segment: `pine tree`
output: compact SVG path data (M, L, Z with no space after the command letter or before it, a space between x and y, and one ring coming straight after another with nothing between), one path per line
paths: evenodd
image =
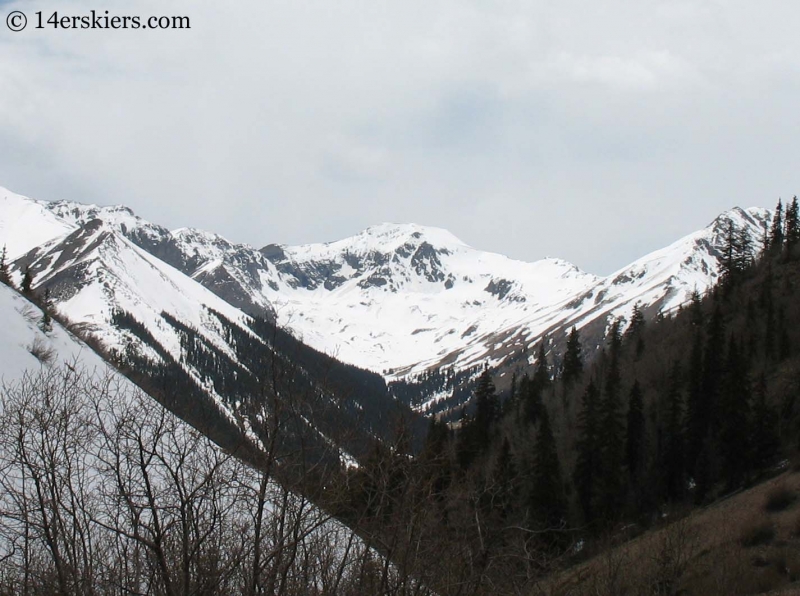
M423 458L434 459L441 457L444 453L446 448L449 432L447 424L443 421L440 421L436 416L432 416L429 423L422 454Z
M24 271L21 287L22 293L28 296L32 296L32 277L29 264Z
M52 321L50 313L52 306L50 292L49 288L46 288L44 294L41 304L43 315L40 324L40 328L44 333L48 333L52 331Z
M764 335L764 354L767 360L771 360L775 358L776 336L774 304L772 289L772 271L771 264L768 264L764 283L762 287L761 298L765 310Z
M555 528L563 524L566 517L567 506L563 490L560 464L547 410L543 409L541 414L538 432L534 448L534 466L530 502L534 527Z
M716 417L724 366L723 358L725 346L725 334L723 318L719 306L715 305L709 325L704 352L702 388L704 402L703 407L708 416L703 419L704 428L707 433L714 421L715 425L719 418Z
M533 382L538 384L543 390L551 383L550 369L545 350L545 345L546 341L543 337L539 346L536 365L537 365L536 371L533 378Z
M798 211L798 201L796 195L786 210L785 221L785 247L787 257L792 258L795 247L800 243L800 214Z
M537 381L536 377L537 372L534 376L526 385L526 391L524 397L524 418L528 423L532 424L536 423L544 407L542 397L543 389L541 384Z
M686 422L686 436L687 454L699 454L708 435L711 421L711 401L704 391L703 378L703 339L702 318L694 330L689 360L687 383L688 391ZM690 474L694 473L693 459L687 460L687 467Z
M551 381L549 370L549 366L544 348L545 342L544 337L539 346L536 365L537 367L529 387L528 393L525 400L525 416L527 421L535 424L543 408L542 398L544 390L548 387Z
M662 451L663 458L660 464L664 479L664 489L667 498L673 501L679 499L683 496L685 485L684 447L683 436L683 407L681 395L681 368L679 362L675 362L671 371L665 403L664 423L662 434L664 445Z
M505 416L512 412L516 411L518 404L518 398L519 394L518 389L518 383L516 369L512 374L509 390L509 397L503 405L503 415Z
M504 438L497 457L492 474L492 504L500 523L507 519L513 507L518 488L518 474L508 439Z
M780 198L775 209L775 214L772 221L772 226L769 241L770 250L778 253L782 250L784 241L783 216L783 207Z
M789 357L791 353L791 347L790 340L785 322L785 315L783 306L778 307L777 326L779 330L778 339L778 345L777 354L779 361L782 361Z
M568 339L564 357L562 379L565 385L570 385L581 377L583 370L583 360L581 352L581 344L579 334L575 326L573 326Z
M631 389L629 397L627 420L626 445L626 463L631 480L634 482L640 478L643 471L646 451L645 438L645 423L642 391L637 379Z
M754 259L754 254L753 241L751 235L746 227L736 229L735 262L735 267L737 274L741 274L753 265Z
M750 405L750 384L747 368L748 364L736 339L731 336L726 362L719 406L717 413L720 423L719 437L722 474L730 489L739 487L748 477L751 462L749 417Z
M484 447L488 446L489 438L492 425L498 417L499 411L499 405L494 383L487 367L479 378L475 392L476 402L475 418L474 423L478 430L479 444Z
M594 380L591 380L584 393L582 400L582 409L579 415L578 424L577 458L573 474L573 481L584 517L588 523L594 520L594 506L599 459L599 404L600 396Z
M753 424L753 463L756 468L762 468L773 462L779 450L780 442L777 434L778 418L777 412L768 404L766 378L762 372L757 382L755 389L752 412Z
M643 333L645 325L645 319L639 301L634 305L629 326L626 332L626 335L635 342L635 351L637 359L641 356L644 350L644 344Z
M11 285L10 275L8 266L7 257L7 250L5 244L0 255L0 282L7 285Z
M605 520L610 521L620 510L625 491L625 480L623 474L623 467L625 456L624 436L625 432L621 411L620 388L620 361L621 345L620 320L615 320L611 328L608 362L603 397L600 407L600 478L598 493L600 507L599 512Z
M499 404L490 372L486 367L479 377L475 391L475 401L476 405L474 416L463 423L459 439L458 459L462 468L467 468L477 456L488 450L493 432L493 426L499 415Z
M727 284L731 282L735 276L736 272L736 227L733 221L729 219L726 223L724 239L722 249L722 259L720 262L720 277L723 282Z

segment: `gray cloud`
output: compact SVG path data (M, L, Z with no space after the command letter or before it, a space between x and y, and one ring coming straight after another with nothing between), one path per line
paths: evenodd
M316 0L228 3L180 0L168 3L133 0L109 10L116 14L186 14L193 20L190 31L3 31L0 35L0 184L39 197L127 204L146 218L171 226L197 226L255 245L333 240L380 221L409 221L446 227L471 245L529 261L547 255L563 257L594 273L606 273L708 222L716 213L731 206L768 205L798 191L800 70L799 9L779 1L702 0L502 3L473 0L338 2ZM36 4L44 13L83 14L97 7L84 0ZM19 10L33 11L28 2L2 3L2 11Z

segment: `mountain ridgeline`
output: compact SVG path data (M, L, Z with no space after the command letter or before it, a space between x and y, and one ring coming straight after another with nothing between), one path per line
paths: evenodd
M207 316L198 303L249 329L244 317L273 321L303 343L342 362L383 375L399 400L420 412L457 416L462 398L470 393L467 371L479 371L487 362L502 375L497 382L507 390L512 369L532 364L540 339L547 336L553 356L563 352L569 329L578 327L588 356L599 350L614 318L629 320L636 303L648 319L686 303L694 290L703 293L718 281L726 227L729 221L758 245L771 212L765 209L735 209L721 215L708 226L605 277L593 276L562 260L549 258L529 264L471 248L445 230L411 224L380 224L337 242L299 246L266 245L262 250L230 242L213 233L183 228L171 231L137 217L127 208L36 201L0 190L2 237L17 284L29 265L34 289L50 288L53 304L74 322L89 325L110 348L124 348L108 317L116 310L130 311L147 327L165 311L202 333L221 340L218 320ZM175 358L180 360L178 335L160 323L152 335L169 344ZM457 384L432 382L439 373ZM14 230L35 229L37 234L16 234ZM171 339L159 338L159 329L171 335Z
M403 456L402 441L372 455L360 469L351 471L353 509L345 519L358 519L377 533L403 527L415 540L396 547L438 552L436 571L420 563L419 574L431 573L430 585L455 595L461 588L481 594L700 594L759 593L796 582L794 574L768 571L774 563L744 553L740 563L754 590L729 584L730 569L702 558L709 553L694 547L711 537L691 535L681 519L698 507L717 502L788 469L800 473L800 225L796 198L784 214L781 204L758 246L730 220L724 229L720 280L705 295L695 292L687 304L649 319L637 305L628 320L615 319L597 356L589 360L577 327L570 332L564 350L556 352L551 341L541 340L533 365L513 371L508 391L498 392L493 371L485 368L474 385L471 409L453 426L432 418L424 450L413 461ZM653 553L639 553L633 544L626 554L611 552L610 546L670 523ZM575 584L544 589L545 577L597 554L596 575L574 571ZM751 526L738 527L732 519L733 535L723 540L729 562L738 548L752 548ZM799 497L794 491L777 489L765 508L781 511ZM398 479L385 501L375 504L376 477ZM624 567L624 555L641 562L635 570ZM440 383L445 375L422 378L421 383ZM774 532L774 521L767 520L758 530ZM414 507L429 503L424 516ZM755 519L760 509L744 512ZM796 532L788 548L797 548Z
M339 242L295 247L269 245L259 251L195 229L170 231L144 221L125 208L41 202L0 191L0 241L4 246L1 277L81 336L143 389L227 450L259 466L266 452L284 475L386 557L382 573L387 578L390 567L441 594L513 594L534 592L543 576L598 549L603 536L623 537L658 523L668 514L705 504L758 480L797 452L800 427L800 229L796 198L784 209L731 209L706 227L602 279L555 258L527 264L470 248L444 230L413 225L382 224ZM654 577L650 592L664 588L661 576Z

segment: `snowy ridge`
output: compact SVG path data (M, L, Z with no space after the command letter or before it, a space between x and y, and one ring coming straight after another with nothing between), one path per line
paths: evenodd
M75 230L77 226L54 214L49 209L50 203L39 201L18 195L0 186L0 244L6 247L9 259L14 259L34 248L52 239L63 236Z
M47 218L58 218L62 235L51 238L17 258L11 265L11 278L21 288L24 270L30 271L33 291L41 300L46 289L53 307L91 336L114 361L120 360L137 375L137 369L180 389L179 408L190 412L194 408L203 419L225 420L226 433L240 432L256 444L269 416L264 377L270 366L281 366L290 371L295 398L304 402L291 406L301 413L306 429L296 431L311 435L315 445L339 446L339 458L353 462L353 455L329 434L341 432L342 419L359 418L361 436L384 432L389 418L382 419L383 403L391 400L383 380L376 375L341 366L333 374L322 356L292 344L290 338L270 333L271 304L258 286L264 273L278 275L274 267L257 249L233 244L214 234L184 228L173 232L138 218L127 208L31 202ZM335 379L332 389L317 385L323 372Z
M745 229L758 247L771 211L758 208L734 209L719 216L706 227L648 255L606 277L593 276L560 259L547 258L529 264L472 248L444 229L411 224L377 224L352 237L332 242L291 247L272 244L259 249L231 242L214 233L185 228L170 231L137 217L127 208L39 202L5 192L14 207L0 212L0 241L14 245L17 256L25 249L34 249L17 262L17 280L24 265L35 262L36 283L58 284L59 307L71 317L99 327L110 346L123 341L108 323L109 310L119 307L134 313L174 355L179 351L178 341L159 317L164 309L206 334L211 342L226 350L219 331L203 312L210 307L241 324L248 315L274 320L307 344L342 361L381 373L390 381L444 366L462 369L488 361L492 365L527 359L543 336L549 337L557 355L560 341L572 325L579 327L589 349L599 344L612 318L628 319L636 302L651 317L659 310L669 312L687 301L694 290L703 293L718 280L722 244L728 220ZM37 226L43 233L26 243L9 230ZM85 246L86 258L76 247Z
M352 238L329 244L286 248L274 260L283 277L282 283L267 287L267 293L278 314L279 322L293 329L309 344L320 347L340 358L392 376L400 371L420 370L478 339L519 323L547 305L563 303L596 282L597 278L562 260L546 259L533 263L512 260L504 256L473 249L443 230L421 226L382 224Z

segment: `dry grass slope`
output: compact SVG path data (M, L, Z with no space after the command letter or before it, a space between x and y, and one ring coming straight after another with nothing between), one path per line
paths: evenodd
M605 596L642 595L665 596L678 595L715 596L770 594L785 596L800 595L800 471L796 468L698 511L665 527L652 531L552 577L542 584L534 594L552 596Z

